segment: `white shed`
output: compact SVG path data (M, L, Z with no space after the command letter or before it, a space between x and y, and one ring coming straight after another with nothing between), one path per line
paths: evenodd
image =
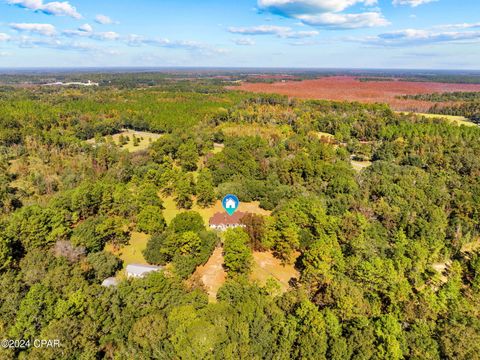
M126 273L128 278L140 278L151 272L158 271L162 269L162 267L150 265L133 264L129 264L126 268Z

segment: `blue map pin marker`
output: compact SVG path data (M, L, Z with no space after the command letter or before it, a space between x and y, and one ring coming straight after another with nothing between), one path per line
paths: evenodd
M229 194L224 197L222 201L222 205L226 212L231 216L235 213L238 208L240 203L236 195Z

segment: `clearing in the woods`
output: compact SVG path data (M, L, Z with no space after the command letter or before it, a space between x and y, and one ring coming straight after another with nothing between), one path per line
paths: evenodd
M159 139L163 135L161 134L141 131L137 131L129 129L123 129L122 132L104 137L105 141L111 140L119 147L130 152L135 152L145 150L149 147L151 143ZM96 143L96 139L89 139L86 143L94 144Z

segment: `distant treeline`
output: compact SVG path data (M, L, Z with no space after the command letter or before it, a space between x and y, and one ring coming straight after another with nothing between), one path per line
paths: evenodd
M427 111L430 113L435 114L457 116L462 116L476 123L480 123L480 92L448 92L444 93L433 93L427 94L405 95L398 98L408 100L426 101L436 103ZM445 106L444 102L459 102L456 104Z
M480 92L448 92L444 93L433 93L427 94L407 95L400 97L403 99L410 100L414 100L436 102L440 102L463 101L471 101L480 100Z
M446 83L469 84L480 84L480 75L454 75L456 74L448 75L439 75L433 74L435 75L417 75L413 77L406 77L399 79L402 81L406 81L429 82Z
M382 82L395 81L398 79L387 77L362 77L357 79L361 82Z
M480 101L479 100L475 101L472 101L450 106L444 107L440 106L436 104L429 109L429 112L435 114L450 115L457 116L461 116L465 117L478 124L480 124Z

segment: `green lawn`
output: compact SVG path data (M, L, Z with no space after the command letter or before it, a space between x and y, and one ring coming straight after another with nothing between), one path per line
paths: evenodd
M164 217L167 223L170 223L173 218L180 213L188 210L177 208L173 197L162 197L164 209L163 212ZM206 226L208 226L209 219L217 212L225 212L221 204L221 201L218 200L213 206L206 208L202 208L195 204L194 205L191 210L196 211L201 215L203 219ZM264 215L269 215L271 212L264 210L259 207L259 202L251 202L245 203L240 202L239 211L247 212Z
M129 264L148 264L144 258L142 252L146 248L150 235L145 234L137 232L132 232L129 245L123 247L116 251L110 244L107 244L105 250L110 252L116 255L122 259L124 263L124 267Z
M359 172L366 168L367 168L372 165L372 162L370 161L360 161L352 160L350 161L352 166L355 171Z
M266 140L275 139L284 139L292 134L292 130L290 126L286 125L269 125L247 124L225 123L217 127L219 131L220 129L225 135L230 136L259 136Z
M439 114L419 113L413 113L413 114L425 117L431 119L444 119L452 123L454 123L458 125L473 126L477 126L476 124L472 122L468 119L462 116L458 116L444 115ZM401 114L410 114L407 112L398 112Z
M277 281L280 286L280 290L282 293L287 291L290 287L289 282L291 278L295 278L299 279L300 275L299 273L292 264L282 264L281 260L275 258L271 252L254 252L253 255L254 261L250 278L253 280L258 282L260 286L265 286L268 279L273 279ZM295 256L298 257L299 253Z
M147 132L137 131L128 129L124 129L123 131L117 134L111 136L113 142L121 148L126 150L130 152L135 152L145 150L149 147L151 143L159 139L163 135L161 134ZM128 137L128 142L124 145L120 145L120 136ZM137 146L134 145L133 138L135 137L139 139ZM95 139L90 139L86 141L91 144L95 144ZM111 137L107 136L106 139Z

